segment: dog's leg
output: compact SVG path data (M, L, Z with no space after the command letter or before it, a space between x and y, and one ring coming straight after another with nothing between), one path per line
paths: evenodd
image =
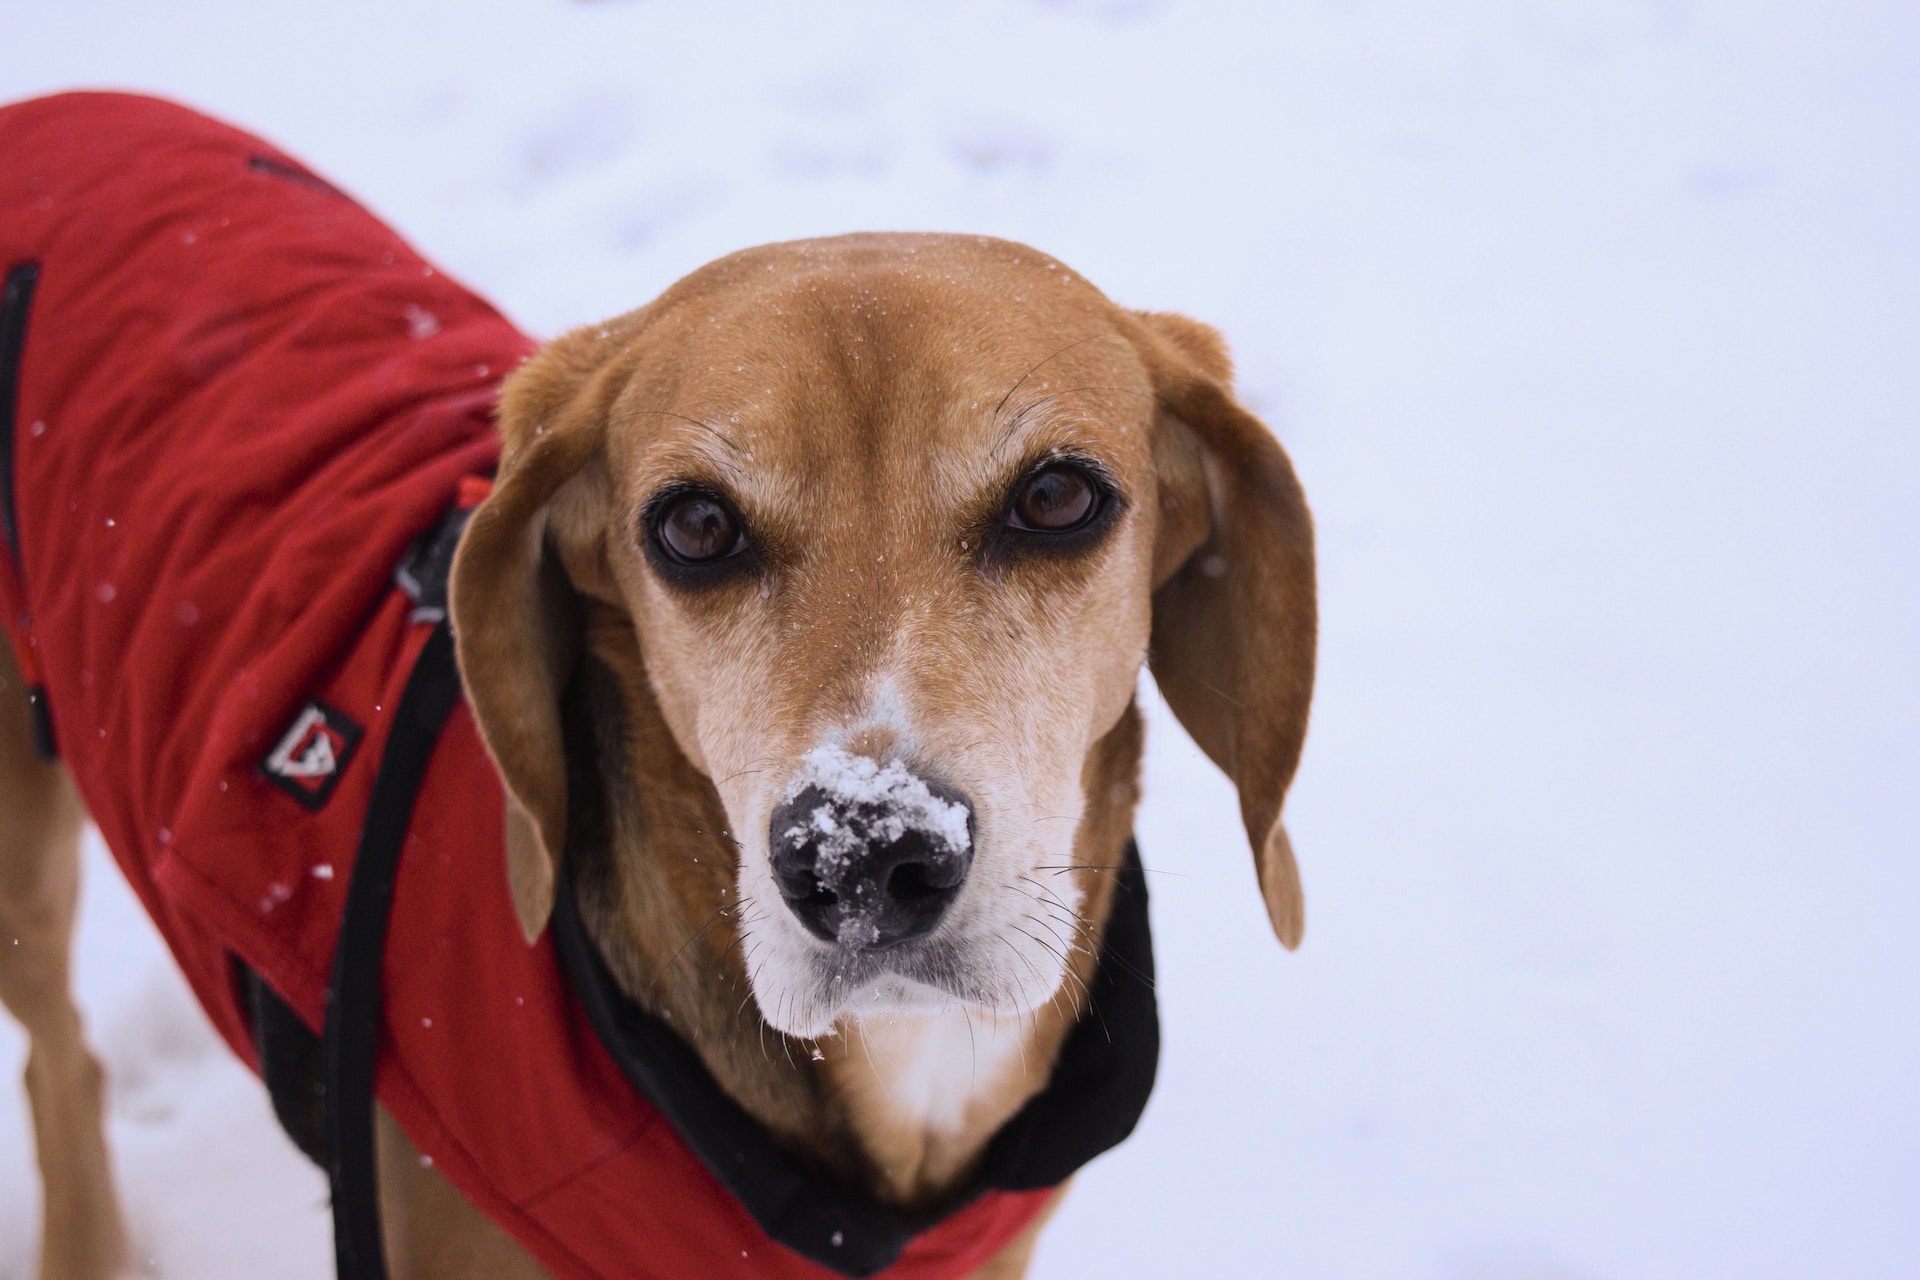
M96 1280L113 1275L125 1258L124 1235L103 1134L103 1072L84 1042L79 1015L69 993L69 955L79 885L79 840L85 816L71 781L61 766L41 760L34 750L24 684L8 646L0 641L0 1000L29 1034L29 1053L25 1077L43 1183L44 1227L40 1273L42 1280Z
M425 1161L418 1149L382 1107L376 1119L376 1150L384 1233L390 1271L396 1280L552 1280L548 1273Z
M968 1280L1022 1280L1027 1271L1039 1236L1065 1196L1068 1186L1062 1185L1028 1226L997 1255L974 1273Z

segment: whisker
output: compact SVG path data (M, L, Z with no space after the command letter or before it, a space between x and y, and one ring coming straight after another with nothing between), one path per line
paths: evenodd
M1017 926L1012 926L1013 929L1061 960L1063 968L1063 976L1071 980L1090 1003L1091 997L1083 981L1074 973L1066 955L1045 940Z
M1033 366L1014 383L996 406L990 418L990 422L997 420L1000 413L1016 391L1043 366L1052 360L1070 351L1107 335L1102 333L1096 333L1073 342L1055 351Z
M655 408L641 408L632 412L665 416L679 420L701 428L709 432L737 454L741 452L739 446L724 433L711 424L678 412Z
M726 833L705 828L656 822L649 824L654 830L684 832L721 839L737 849L743 848L739 841ZM737 862L716 865L728 865L735 870L739 869ZM697 861L693 854L686 854L685 856Z
M701 938L732 909L732 904L722 904L713 911L700 926L699 925L670 957L663 968L663 973L671 970L686 950ZM659 980L655 980L657 988Z
M1045 871L1055 874L1060 874L1077 871L1116 873L1127 870L1127 864L1069 864L1061 865L1035 866L1034 870ZM1192 878L1186 873L1181 873L1162 868L1142 867L1143 872L1179 878Z

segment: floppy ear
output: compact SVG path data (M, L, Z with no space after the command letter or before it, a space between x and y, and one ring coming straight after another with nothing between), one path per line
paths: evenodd
M620 347L585 329L553 342L506 381L498 410L503 450L500 474L489 497L473 512L453 562L449 603L461 673L470 709L507 790L507 868L515 911L530 943L544 928L552 908L556 868L566 843L567 767L560 720L560 699L580 653L580 550L572 546L564 568L555 530L605 529L605 483L597 464L608 405L622 383L601 354Z
M1147 365L1158 401L1155 448L1161 491L1160 530L1155 553L1150 669L1169 706L1200 747L1235 782L1271 924L1285 947L1298 947L1304 929L1304 900L1295 858L1280 815L1305 736L1315 666L1316 612L1313 536L1310 514L1289 460L1267 428L1235 400L1229 388L1231 365L1218 333L1183 316L1139 312L1135 343Z

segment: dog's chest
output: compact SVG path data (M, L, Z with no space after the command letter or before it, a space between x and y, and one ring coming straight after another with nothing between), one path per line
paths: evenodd
M1025 1032L1021 1020L1000 1020L972 1011L958 1010L937 1014L864 1020L846 1034L860 1106L868 1123L904 1134L955 1135L978 1122L980 1107L992 1107L1025 1077Z

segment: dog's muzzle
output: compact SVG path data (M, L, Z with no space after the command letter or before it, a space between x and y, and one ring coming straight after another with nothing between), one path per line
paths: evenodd
M783 901L813 935L855 951L879 950L932 933L964 885L973 857L973 810L960 793L893 764L878 778L896 780L894 787L846 789L816 782L805 786L773 812L770 828L772 867Z

